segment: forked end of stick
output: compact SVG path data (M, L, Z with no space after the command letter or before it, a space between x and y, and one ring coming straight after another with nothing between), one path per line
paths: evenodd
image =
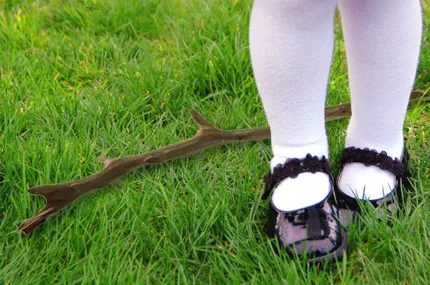
M35 216L35 217L25 220L22 224L17 230L18 231L22 232L27 235L28 234L30 233L36 228L44 222L45 222L46 218L43 216Z

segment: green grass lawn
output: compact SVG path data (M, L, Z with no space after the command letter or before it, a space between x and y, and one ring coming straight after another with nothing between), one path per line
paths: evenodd
M44 198L26 193L29 187L41 184L65 182L86 177L104 168L97 160L98 156L118 157L145 152L192 137L198 129L187 112L193 107L218 127L230 130L267 125L253 77L248 46L248 25L252 0L181 1L49 0L32 1L4 0L0 3L0 177L0 274L0 284L140 284L144 283L263 284L279 283L298 284L430 284L430 107L423 102L411 104L405 125L407 144L412 156L410 166L414 174L413 186L405 207L406 215L392 218L393 227L375 220L372 212L366 212L360 221L349 228L349 251L342 262L310 268L299 259L290 260L285 254L278 255L263 230L268 202L260 199L271 153L269 140L217 147L189 157L137 170L103 189L81 198L28 236L15 232L23 220L37 213L44 203ZM346 62L340 22L336 19L336 43L328 91L327 106L349 101ZM425 0L423 45L415 88L430 93L430 4ZM335 163L342 149L348 120L327 123L332 161L336 172L340 166Z

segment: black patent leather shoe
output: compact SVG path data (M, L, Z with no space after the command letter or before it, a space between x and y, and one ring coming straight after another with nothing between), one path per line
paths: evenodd
M377 211L378 218L381 218L384 214L384 209L393 214L397 213L403 202L403 196L401 192L401 184L405 190L410 187L409 179L410 173L407 167L409 156L405 146L402 159L394 159L387 155L386 151L379 152L366 148L362 149L353 147L349 147L345 148L340 158L340 162L342 168L338 176L336 185L335 192L339 214L339 218L343 226L347 226L350 222L356 220L361 211L361 204L364 202L370 203ZM388 170L396 176L396 186L391 192L384 197L379 199L373 200L356 199L344 194L338 186L338 182L342 174L343 167L347 164L355 162L361 163L367 166L373 165L383 170Z
M337 219L337 210L334 205L333 188L329 195L322 201L315 205L291 212L282 211L273 206L273 203L269 203L269 209L268 218L266 226L267 234L272 238L276 237L281 247L290 255L306 256L309 263L317 263L328 260L341 260L347 248L347 236ZM286 178L296 178L300 173L309 172L313 173L320 172L328 174L331 180L331 169L326 158L319 159L317 156L312 157L309 153L305 159L289 159L283 165L279 164L270 172L264 177L265 187L265 192L262 199L267 199L276 185Z

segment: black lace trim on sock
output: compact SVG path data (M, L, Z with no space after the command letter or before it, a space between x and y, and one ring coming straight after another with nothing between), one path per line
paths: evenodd
M392 157L388 156L385 151L378 153L376 150L367 148L362 149L353 147L349 147L344 149L343 153L340 158L340 162L342 166L348 163L358 162L363 164L367 167L371 165L376 166L383 170L387 170L393 173L395 176L400 177L404 176L404 166L402 162L397 158L393 159Z
M262 199L267 199L270 194L271 190L279 183L283 180L287 178L296 178L300 174L306 172L316 173L317 172L322 172L332 176L332 171L328 161L324 155L320 160L317 156L313 156L308 153L304 159L292 158L294 159L289 159L283 164L279 164L273 169L273 173L270 171L265 175L264 180L265 186L265 190L262 196Z

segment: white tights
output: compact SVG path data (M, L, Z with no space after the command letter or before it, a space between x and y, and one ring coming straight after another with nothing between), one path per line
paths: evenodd
M334 41L334 18L337 0L254 0L250 24L250 52L255 79L271 131L272 155L271 168L289 158L304 158L307 153L321 157L329 155L324 118L325 99ZM419 0L338 0L346 48L352 107L352 116L348 127L345 146L366 147L386 152L394 158L403 155L403 127L409 96L413 86L418 60L422 29L421 10ZM296 178L287 178L278 185L272 196L273 205L281 210L292 211L318 203L326 197L331 188L328 175L319 172L301 174ZM353 197L357 196L369 199L378 199L389 193L395 184L395 175L373 166L367 167L357 162L346 165L339 180L339 187L346 194Z

